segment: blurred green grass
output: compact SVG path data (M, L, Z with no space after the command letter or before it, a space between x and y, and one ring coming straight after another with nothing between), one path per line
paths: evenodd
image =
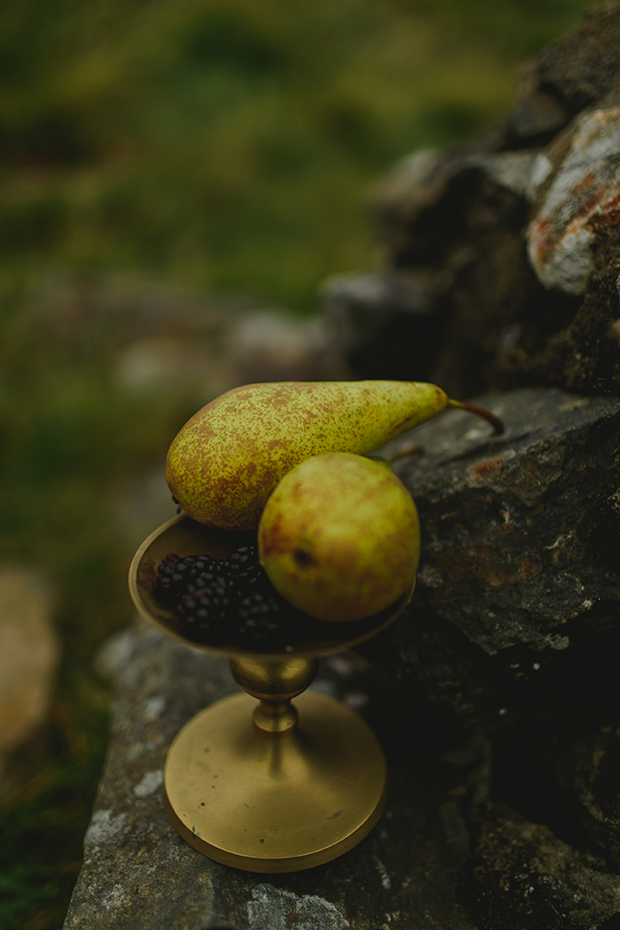
M50 930L61 926L80 861L81 845L105 749L109 692L91 670L97 645L132 619L125 578L131 552L113 516L114 494L122 482L162 458L173 435L191 411L192 399L180 392L160 396L157 401L126 392L110 377L117 347L112 336L86 354L37 325L25 311L33 287L54 274L96 277L124 272L217 294L244 293L297 314L312 313L317 286L328 274L377 266L381 256L364 216L364 191L379 173L415 148L443 145L489 126L509 107L519 64L576 23L587 4L573 0L338 0L162 0L158 3L141 0L17 0L0 8L0 444L0 556L48 571L59 591L55 619L62 638L63 658L49 722L12 757L0 802L0 927Z
M317 281L328 274L375 261L372 239L361 215L365 184L393 159L421 145L440 145L490 124L511 99L516 64L576 20L583 4L566 0L488 2L388 0L341 0L337 3L272 0L186 0L160 3L66 0L53 4L22 0L0 14L0 201L0 246L14 269L60 264L90 270L138 268L202 288L247 290L301 311L311 309Z

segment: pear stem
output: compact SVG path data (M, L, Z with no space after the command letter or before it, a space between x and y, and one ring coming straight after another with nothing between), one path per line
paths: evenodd
M488 410L473 404L466 402L449 399L448 405L457 408L462 409L480 416L487 420L492 426L496 435L500 435L504 433L504 425L501 419Z

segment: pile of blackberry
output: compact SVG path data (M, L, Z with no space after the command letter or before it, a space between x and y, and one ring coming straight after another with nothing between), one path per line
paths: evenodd
M259 563L257 549L251 544L239 548L225 560L216 559L206 554L181 557L173 553L168 554L159 565L154 590L156 598L174 613L177 619L176 631L195 641L217 645L233 645L266 651L294 651L289 641L291 630L296 630L306 617L285 601L273 587Z

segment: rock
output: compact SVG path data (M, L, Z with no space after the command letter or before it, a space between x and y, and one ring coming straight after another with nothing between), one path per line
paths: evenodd
M176 338L191 333L196 340L207 341L214 346L226 333L229 321L236 313L248 307L248 300L214 298L181 286L142 277L118 274L114 275L71 275L44 278L37 282L26 297L23 317L40 333L84 357L98 356L144 339L161 338Z
M119 529L129 546L137 548L146 537L156 528L176 515L178 508L167 485L165 475L165 456L162 456L156 467L118 483L114 490L114 495L110 503L110 511L115 518Z
M476 161L483 170L488 179L498 186L522 197L531 197L532 175L536 165L538 157L536 150L527 149L516 151L502 151L479 157Z
M132 342L119 353L115 369L116 380L122 387L135 391L158 393L180 390L193 393L199 406L240 384L283 380L342 380L351 374L340 353L327 336L319 319L299 320L274 312L256 311L251 313L233 313L217 339L197 337L192 328L182 330L178 336L152 336Z
M590 853L577 851L557 838L544 826L529 822L503 805L489 806L481 826L480 836L470 869L470 880L464 892L481 927L491 927L495 930L512 930L516 927L526 926L532 930L557 930L571 928L578 930L600 930L608 925L604 922L620 912L620 879L606 870L604 862Z
M255 312L240 316L232 331L231 367L234 385L270 381L305 380L342 380L350 377L350 372L339 350L328 338L320 319L298 320L280 314L264 312Z
M620 613L615 550L601 541L611 519L603 515L603 503L615 497L618 479L618 438L620 430L620 407L614 399L577 397L556 390L526 389L502 394L487 394L476 400L502 417L507 429L503 436L493 437L489 426L460 411L449 412L407 436L422 444L426 454L396 464L396 469L417 501L423 529L423 549L417 589L437 614L454 624L473 642L490 654L517 644L528 644L535 649L562 648L565 624L572 619L585 623L592 608L602 601Z
M382 930L422 926L437 930L476 930L466 908L453 892L453 870L462 866L469 844L468 829L448 792L453 788L452 766L423 765L419 757L412 760L386 704L385 689L359 658L344 654L327 661L319 674L318 688L360 705L360 694L366 697L363 715L382 732L391 767L391 792L386 811L377 827L361 844L332 863L303 872L278 875L254 874L216 864L188 846L169 824L162 802L163 765L168 745L180 727L206 704L237 690L225 662L174 643L156 631L133 632L134 645L127 662L127 636L123 643L124 656L119 665L110 748L91 823L85 838L85 858L63 930L169 930L172 926L193 930L224 928L228 930ZM429 751L424 744L438 737L423 726L409 731L424 757Z
M117 354L113 378L119 386L132 392L155 395L181 391L192 394L204 404L235 385L234 369L231 361L232 345L232 335L223 346L222 341L196 340L189 331L175 337L169 336L148 337L132 342Z
M445 248L446 240L457 231L454 223L462 220L460 199L475 187L475 175L484 175L499 186L525 197L529 195L532 171L539 149L500 151L501 137L493 133L487 133L479 138L450 148L445 151L421 150L401 160L384 178L377 182L370 196L370 206L390 249L390 253L396 265L408 266L407 255L418 265L430 259L433 263Z
M39 572L16 565L0 568L0 767L4 755L24 741L45 718L48 712L55 672L59 657L58 640L52 624L54 597L50 582Z
M537 150L501 151L502 138L495 132L483 137L445 152L422 152L401 163L374 192L371 207L385 245L389 266L401 275L409 274L440 285L438 329L422 331L408 341L414 374L408 376L441 384L452 396L467 396L499 383L496 368L504 369L506 353L514 368L523 365L523 357L514 358L522 341L531 342L532 328L538 331L568 298L547 295L530 266L523 244L523 233L528 211L527 194ZM401 356L407 346L397 338L396 315L387 296L382 303L383 328L378 318L374 324L382 339L376 341L375 351L389 370L389 352L397 345ZM361 357L353 367L359 377L368 376L368 361ZM509 386L505 375L500 386Z
M589 278L588 287L583 302L566 328L549 339L546 349L531 358L527 366L533 381L562 384L569 390L586 393L600 392L617 394L620 381L620 354L614 328L618 312L618 289L617 284L620 267L615 241L620 233L620 228L616 228L600 254L602 269L594 271ZM506 371L510 370L512 362L508 361ZM608 261L603 260L603 252L608 256Z
M387 455L415 440L426 450L396 462L394 466L417 502L422 526L422 554L417 586L410 607L389 629L359 650L384 670L393 687L395 702L406 711L427 700L446 709L477 732L492 733L520 727L533 743L535 720L553 720L555 730L564 723L569 731L579 718L586 729L600 723L600 708L617 705L614 657L620 645L620 582L618 571L617 466L620 408L616 400L580 397L549 389L524 389L503 394L488 394L477 400L502 416L507 427L504 437L493 437L489 426L461 412L451 411L386 447ZM549 741L549 728L540 730L541 745Z
M336 380L351 376L347 365L335 351L318 320L300 320L248 298L232 294L207 294L160 281L125 275L83 275L41 279L25 297L23 313L24 322L43 338L53 340L69 358L96 359L109 365L116 385L127 391L157 396L176 392L194 399L198 408L238 384L270 380Z
M400 161L390 173L376 185L370 196L370 209L388 252L390 265L395 269L410 269L429 268L444 262L461 236L467 203L477 184L485 159L498 152L499 140L496 134L491 133L445 151L423 150L415 153Z
M181 391L195 396L198 408L239 384L283 380L341 380L350 376L350 371L338 350L328 338L320 321L316 319L301 321L272 311L232 312L217 334L199 335L192 326L179 329L176 335L161 335L142 338L130 343L119 352L115 366L115 380L125 389L153 394Z
M586 394L620 391L620 354L610 328L620 316L616 283L619 275L620 228L615 175L618 161L618 117L620 102L620 57L617 42L620 32L620 3L592 9L582 25L523 69L517 104L504 122L480 136L443 151L419 151L402 160L374 190L370 208L386 253L385 275L418 275L441 284L441 328L407 336L413 376L441 384L451 395L464 397L490 389L545 385ZM398 299L386 292L373 316L373 328L380 336L374 350L383 368L405 368ZM358 377L373 376L371 352L354 356L353 368Z
M494 385L504 387L526 381L523 370L533 350L544 347L551 333L574 315L577 304L574 296L547 293L532 270L524 244L532 170L539 150L501 151L498 135L491 135L443 153L423 153L402 165L374 194L373 213L386 247L389 264L401 274L413 274L441 283L441 329L420 334L422 338L408 341L412 359L424 359L423 375L413 375L442 385L453 396L466 396ZM386 349L397 343L392 306L386 299L382 307L384 322L375 349L379 356L385 353L385 368L390 364ZM359 362L354 366L357 376L365 377L368 369ZM536 378L528 371L529 383L545 380L537 373Z
M576 295L585 293L589 276L595 267L593 246L597 235L608 225L616 225L620 220L620 187L617 177L620 164L620 106L612 106L588 111L576 118L569 128L559 135L548 150L538 155L533 169L533 188L539 204L527 231L529 256L543 286Z
M588 837L613 863L616 869L620 870L620 786L618 777L620 757L620 727L618 723L618 708L611 702L605 706L607 721L605 725L587 734L580 734L571 751L569 764L561 773L565 787L576 797L578 815Z
M139 632L145 633L149 630L145 628L146 620L143 624L141 620L132 627L126 627L104 641L97 651L93 664L94 670L101 678L112 685L119 676L127 667L134 657L140 641Z
M569 116L573 116L586 107L596 103L616 85L620 76L620 6L613 2L599 4L586 11L582 24L561 40L541 52L537 59L537 69L539 76L539 87L565 107Z
M502 416L507 428L503 437L493 437L489 427L455 410L419 428L412 434L424 450L394 464L416 500L420 512L423 544L418 583L411 606L389 629L358 649L384 671L404 724L422 714L449 731L458 719L464 730L462 755L478 770L476 793L465 813L466 825L475 832L479 805L488 799L508 804L524 818L539 824L540 837L564 843L562 854L582 871L576 887L546 864L532 886L553 895L536 899L543 914L567 907L576 927L582 906L602 919L610 915L578 896L597 897L598 871L620 866L620 792L617 775L620 752L620 697L617 686L617 657L620 650L620 597L618 495L620 407L616 399L580 397L549 389L524 390L480 397L478 401ZM518 858L487 880L476 865L475 914L494 913L499 928L524 919L520 874L540 870L534 848L522 846L523 868L517 869ZM589 849L608 863L587 871L575 848ZM387 446L387 454L410 442L407 435ZM563 926L549 915L543 927ZM508 851L518 842L511 833L506 841ZM586 893L587 875L595 881ZM548 868L555 877L543 879Z
M420 273L398 274L339 275L325 282L320 295L324 324L336 353L346 361L352 370L368 378L414 380L425 380L432 370L433 358L427 347L437 344L442 321L442 293L445 288L444 282Z
M507 133L514 146L525 145L537 145L546 144L554 134L565 126L569 119L569 112L553 92L541 86L538 62L531 62L522 67L518 82L518 95L516 104L507 121Z
M540 53L535 60L524 67L520 76L517 102L507 121L506 127L509 143L517 148L526 145L544 145L576 115L585 108L596 104L616 86L620 77L620 9L616 3L597 5L585 12L583 23L567 36Z

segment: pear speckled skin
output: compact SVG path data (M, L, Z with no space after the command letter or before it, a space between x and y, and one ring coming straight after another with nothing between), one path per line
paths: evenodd
M417 510L411 495L390 468L379 462L353 454L337 453L309 458L286 475L269 498L259 525L258 536L260 560L274 587L295 606L318 619L333 622L357 620L381 611L413 587L419 558L420 534Z
M310 457L330 452L366 453L438 415L448 404L447 395L437 386L424 382L376 381L343 382L288 382L251 384L236 388L220 396L197 412L179 432L169 449L166 466L166 478L171 491L185 512L198 522L221 529L248 530L256 528L268 497L287 472Z

